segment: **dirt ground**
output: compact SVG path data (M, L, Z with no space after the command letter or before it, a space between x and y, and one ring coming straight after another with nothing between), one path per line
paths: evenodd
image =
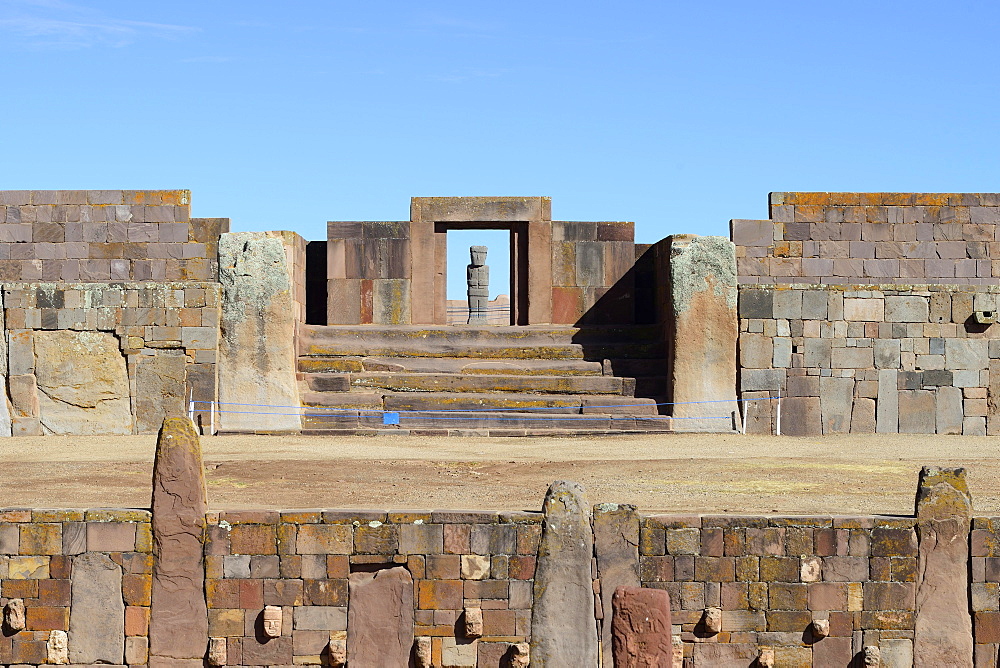
M539 509L547 485L555 479L572 479L585 484L592 502L633 503L643 511L761 513L911 514L917 475L922 464L966 466L977 513L1000 514L1000 438L898 435L795 437L687 434L572 438L317 437L224 436L203 438L210 506L214 509L260 508ZM49 437L0 440L0 507L147 507L155 437Z

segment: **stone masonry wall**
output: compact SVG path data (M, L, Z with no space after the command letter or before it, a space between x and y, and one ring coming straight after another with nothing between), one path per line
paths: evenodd
M150 512L143 510L39 510L16 509L0 511L0 606L7 606L16 599L24 603L24 629L5 627L0 639L0 665L36 665L49 663L46 645L53 631L69 632L69 664L146 665L147 657L152 555Z
M732 220L732 240L737 244L739 283L877 284L896 283L926 283L996 285L1000 279L1000 193L812 193L770 193L770 220Z
M175 283L15 283L2 285L7 351L5 374L12 406L13 435L35 435L43 433L155 433L165 415L187 415L189 398L205 403L196 404L196 420L209 427L208 403L216 399L216 362L221 291L217 283L179 282Z
M576 324L584 318L587 324L623 324L633 322L634 287L629 272L635 263L634 236L634 224L629 222L572 222L552 221L552 286L553 324Z
M328 324L408 324L410 320L410 281L411 277L410 222L329 222L327 246L328 298Z
M974 324L973 311L995 310L1000 289L992 287L929 285L815 286L811 285L745 286L740 287L739 383L742 400L782 396L781 433L791 435L830 433L929 433L982 435L1000 430L996 405L1000 392L995 379L1000 377L1000 326ZM777 427L774 401L747 401L747 432L772 433Z
M150 191L0 191L0 281L66 281L70 282L147 281L214 281L217 275L217 240L220 233L228 231L229 219L210 218L190 219L190 192L186 190Z

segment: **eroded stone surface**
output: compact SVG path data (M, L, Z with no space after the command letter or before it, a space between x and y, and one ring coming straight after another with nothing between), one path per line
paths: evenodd
M529 643L514 643L511 647L508 653L508 657L510 668L528 668L531 660L531 651Z
M7 630L14 632L24 630L25 626L25 608L23 599L15 598L8 601L4 608L4 625Z
M593 552L593 534L591 526L591 508L581 485L568 481L555 481L548 490L543 505L544 519L538 553L533 593L531 660L535 668L596 665L598 656L591 560Z
M602 611L601 641L603 648L603 664L609 668L613 665L612 628L613 597L619 586L640 587L638 546L639 536L639 518L634 505L604 503L594 507L593 525L598 574L601 584L600 592Z
M736 355L738 332L737 295L735 245L726 238L714 236L677 235L671 238L670 254L671 294L676 345L671 352L672 361L673 415L679 419L674 424L674 429L686 431L726 431L732 428L732 422L725 418L736 411Z
M124 620L125 608L122 596L122 568L105 553L88 552L74 558L71 591L72 604L70 617L69 644L69 657L74 664L88 664L105 663L119 665L123 663L125 637Z
M415 638L414 649L414 656L416 668L431 668L432 664L432 641L431 637L425 636Z
M342 668L347 665L347 644L346 631L336 631L331 634L328 646L328 653L329 665L335 668Z
M136 428L139 434L156 433L165 417L183 417L186 413L186 357L182 350L161 350L156 356L138 356L136 367L136 391L135 402Z
M613 643L612 660L604 664L616 668L644 668L648 666L671 666L673 653L670 601L668 591L630 586L620 586L614 591L612 629Z
M151 663L155 659L188 660L201 659L205 656L208 637L208 620L204 589L203 538L207 499L200 441L192 423L186 418L165 418L159 434L153 472L152 513L153 550L152 599L149 630Z
M475 607L468 607L463 610L464 632L465 637L470 638L478 638L483 636L484 627L483 626L483 612L481 608Z
M67 638L67 633L62 630L51 630L46 645L46 649L47 663L51 664L64 665L69 664Z
M348 664L353 668L404 668L408 666L413 640L413 582L410 574L404 567L395 567L371 573L351 573L349 580L349 594L347 646Z
M830 630L830 623L828 619L824 618L817 618L812 621L811 626L812 634L817 638L825 638L829 636Z
M720 632L722 628L722 612L721 608L715 607L706 607L703 613L702 622L705 632L712 634L716 634Z
M222 666L226 665L228 661L227 642L227 638L223 637L214 637L209 639L209 645L207 657L209 665L214 666Z
M132 434L132 424L129 385L124 356L120 351L117 339L110 333L90 331L55 330L34 332L35 372L38 390L39 415L42 427L47 433L83 435L98 434Z
M973 665L972 623L968 600L968 584L969 536L972 508L964 468L925 467L921 470L916 499L918 550L916 608L913 647L913 659L916 666L952 666L958 668Z
M218 372L219 376L220 424L223 430L248 431L260 430L297 431L301 428L296 370L295 325L292 290L282 240L262 233L223 233L219 242L220 281L223 287L223 299ZM270 406L253 413L253 408L226 411L227 404Z

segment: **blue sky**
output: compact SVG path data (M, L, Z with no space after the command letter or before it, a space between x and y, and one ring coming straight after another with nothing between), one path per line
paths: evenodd
M327 220L406 220L410 196L551 195L556 220L635 220L637 241L651 242L673 233L726 234L729 218L766 218L766 195L771 190L996 191L1000 186L997 167L1000 3L982 2L565 2L479 1L173 2L156 3L37 0L0 0L0 66L6 93L0 108L0 188L191 188L195 216L231 216L234 230L294 229L309 239L323 239Z

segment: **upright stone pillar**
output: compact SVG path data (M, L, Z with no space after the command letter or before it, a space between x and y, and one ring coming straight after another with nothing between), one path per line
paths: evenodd
M602 663L605 668L613 668L612 631L613 596L619 587L640 587L638 546L640 525L636 507L632 505L604 503L595 506L593 519L595 550L600 586Z
M536 668L594 667L598 661L598 639L593 586L592 565L594 538L591 522L591 510L581 484L567 481L556 481L549 488L543 504L544 518L536 566L531 631L531 665Z
M913 661L914 668L929 668L939 666L961 668L973 666L973 646L972 621L969 605L969 539L972 507L964 468L922 467L916 497L918 551Z
M294 299L288 272L285 251L281 240L262 233L245 233L221 234L219 245L219 277L223 290L221 329L219 352L219 424L222 431L298 432L301 428L300 406L296 377L296 361Z
M726 238L717 236L674 235L670 240L671 319L669 323L672 399L674 403L672 415L678 419L673 428L682 431L729 431L734 427L730 416L737 410L736 393L736 357L738 325L735 245Z
M200 442L193 425L187 418L165 418L159 433L154 464L152 498L153 567L149 631L150 651L149 668L177 668L202 666L208 643L208 617L204 586L203 544L207 498Z

